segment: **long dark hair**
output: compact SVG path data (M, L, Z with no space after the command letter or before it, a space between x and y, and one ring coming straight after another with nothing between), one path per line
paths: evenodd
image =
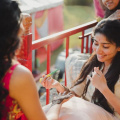
M19 40L18 34L20 27L20 14L21 12L18 6L18 3L14 1L10 0L0 0L0 120L5 112L5 107L3 103L3 102L8 94L9 94L7 90L5 89L3 85L2 80L7 70L10 68L12 59L14 57L15 53L15 51L19 46L20 38Z
M120 31L119 33L120 27L120 21L118 20L112 20L114 21L109 20L105 20L98 23L98 24L95 28L93 32L93 36L95 36L96 33L99 33L105 35L107 39L110 43L115 43L116 45L116 47L120 47ZM107 79L107 84L110 90L114 93L114 87L119 78L120 70L119 65L120 67L120 52L117 52L117 53L113 60L112 61L111 65L109 69L105 75L106 81ZM88 74L90 74L91 70L92 72L94 67L99 67L100 69L103 63L98 61L97 57L95 53L94 52L91 56L83 66L81 70L80 74L74 86L75 86L83 82L86 78ZM96 88L92 97L92 102L102 107L109 112L113 114L114 112L115 111L111 108L110 107L106 99L101 92L97 89ZM90 81L89 79L85 87L84 91L82 95L84 97L86 94L88 86L89 86Z
M107 8L105 8L105 14L104 18L106 18L110 16L112 14L117 10L120 9L120 1L117 6L117 7L112 10L110 10Z

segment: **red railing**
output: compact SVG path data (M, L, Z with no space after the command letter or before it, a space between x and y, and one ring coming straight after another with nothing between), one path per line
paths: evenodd
M23 42L24 46L23 50L20 50L25 52L24 57L23 55L21 59L19 56L19 61L24 63L24 65L30 69L32 72L32 50L35 50L45 45L47 45L47 69L46 67L47 71L47 75L50 71L51 55L51 49L50 44L54 42L55 41L60 40L64 38L66 38L66 58L68 57L69 53L69 42L70 36L75 34L78 33L82 32L82 35L78 38L82 40L81 45L81 51L83 54L84 50L84 41L86 37L86 52L84 53L88 53L88 50L91 54L92 52L92 43L89 39L89 38L91 35L91 33L89 33L85 34L85 30L86 30L95 26L97 22L96 21L92 21L90 22L89 22L85 24L69 29L55 34L51 35L47 37L36 40L32 42L31 36L32 38L31 34L27 34L29 35L23 37ZM49 90L47 90L46 103L47 105L49 102ZM65 85L67 85L66 79L65 81ZM90 47L88 44L90 41Z

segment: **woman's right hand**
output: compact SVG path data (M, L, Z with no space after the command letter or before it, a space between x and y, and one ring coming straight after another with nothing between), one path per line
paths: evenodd
M42 81L41 82L42 86L46 88L47 89L56 88L59 84L59 82L51 77L52 76L48 77L47 75L42 75Z
M47 75L42 75L42 81L41 82L42 86L46 88L47 89L56 88L57 91L61 93L65 92L64 91L64 87L56 80L51 77L52 76L48 77Z

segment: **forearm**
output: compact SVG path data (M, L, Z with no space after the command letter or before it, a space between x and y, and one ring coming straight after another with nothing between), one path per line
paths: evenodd
M58 120L60 109L62 104L56 104L52 106L47 113L46 116L48 120Z
M105 87L105 88L101 90L101 92L107 100L109 103L119 115L120 113L120 99L114 94L113 93L108 87Z

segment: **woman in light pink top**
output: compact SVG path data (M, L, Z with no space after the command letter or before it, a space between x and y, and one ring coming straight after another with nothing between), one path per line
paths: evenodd
M120 32L119 34L120 26L120 21L118 20L102 20L102 21L98 23L93 32L93 36L92 41L93 39L93 45L92 47L94 52L84 64L80 71L78 78L76 79L70 88L66 87L62 85L57 81L52 79L51 77L43 76L43 78L42 85L48 89L52 88L56 88L58 92L62 93L67 92L67 93L71 92L73 94L78 97L73 97L69 100L63 104L60 110L59 119L62 120L74 120L72 119L79 120L119 120L120 118ZM70 69L69 74L71 74L74 69Z

